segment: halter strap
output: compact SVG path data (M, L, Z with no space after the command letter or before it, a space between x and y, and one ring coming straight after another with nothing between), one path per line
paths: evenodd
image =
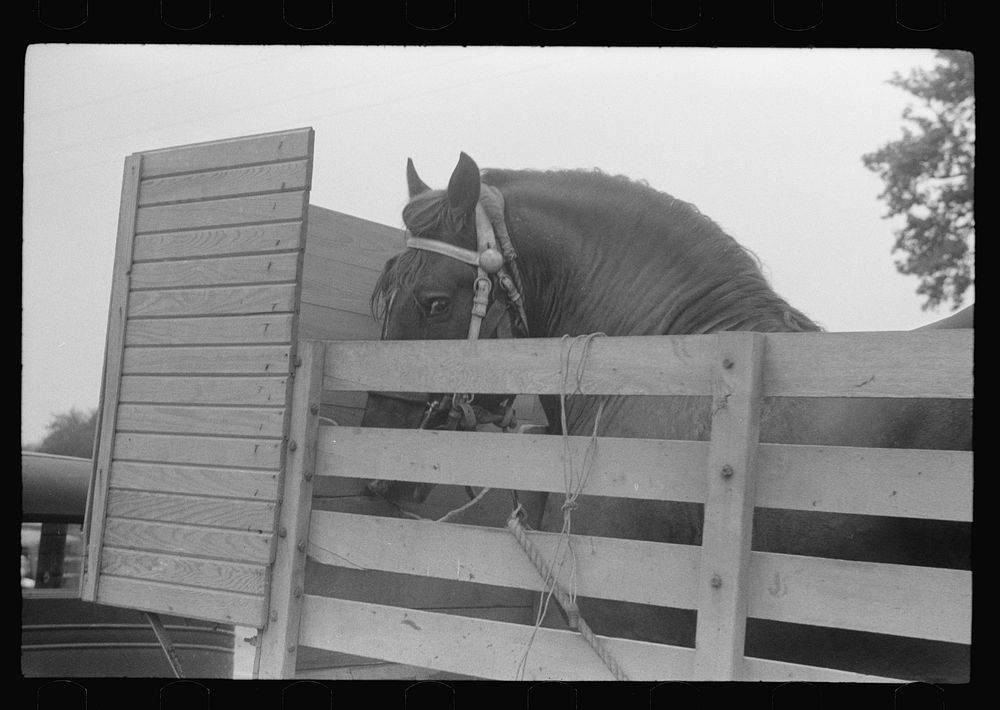
M465 263L475 266L479 266L479 253L474 251L453 245L442 241L409 236L404 240L407 247L433 252L456 259Z

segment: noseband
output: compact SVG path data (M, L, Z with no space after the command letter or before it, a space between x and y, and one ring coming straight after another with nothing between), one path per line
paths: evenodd
M474 284L473 304L467 339L474 340L484 337L528 337L527 319L523 301L523 287L516 262L517 256L504 221L504 201L501 191L483 183L475 212L476 218L477 252L437 240L407 236L405 243L407 247L438 253L476 267L477 275ZM512 402L507 402L503 414L499 415L472 404L473 394L454 394L451 398L450 423L462 423L468 428L474 428L477 423L496 423L504 429L516 427L512 411ZM496 297L490 303L491 293L502 293L502 297Z

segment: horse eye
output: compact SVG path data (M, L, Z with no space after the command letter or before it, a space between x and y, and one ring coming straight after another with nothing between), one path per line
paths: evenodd
M448 311L450 304L448 298L432 298L427 304L427 311L430 316L443 315Z

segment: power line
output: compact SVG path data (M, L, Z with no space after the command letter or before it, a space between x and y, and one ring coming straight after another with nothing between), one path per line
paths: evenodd
M27 115L27 119L36 119L113 101L189 82L198 80L269 61L275 61L273 55L228 66L220 69L147 86L140 89L118 93L99 98L81 102ZM278 59L293 54L289 53L280 55Z
M316 119L333 117L422 97L512 76L542 70L571 61L579 61L577 56L543 64L510 71L435 88L420 92L364 104L346 107L336 111L320 113L305 117L301 120L305 122ZM99 139L98 142L141 133L155 131L200 120L228 115L251 108L286 102L290 100L320 94L354 85L349 85L327 89L298 96L265 102L250 107L246 107L208 114L167 125L132 132L127 134ZM113 160L101 161L71 168L27 173L32 177L43 177L51 175L77 172L88 168L116 163L121 159L117 158ZM56 149L34 155L56 152L64 149ZM405 73L426 70L426 66ZM460 60L452 60L435 66L453 63ZM588 53L584 58L594 56L596 53ZM374 83L366 80L359 85Z
M394 78L418 72L422 72L450 64L467 61L465 56L428 66L422 66L400 72L393 72L376 78L342 84L314 91L251 104L212 113L202 114L179 121L135 130L72 143L41 151L28 151L29 155L38 156L51 155L76 148L134 136L196 122L210 118L216 118L236 113L289 102L346 89L355 88L376 83L388 78Z

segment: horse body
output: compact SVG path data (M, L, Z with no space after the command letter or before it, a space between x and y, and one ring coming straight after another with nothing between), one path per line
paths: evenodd
M727 330L814 331L820 328L770 289L754 256L691 205L631 181L594 172L481 171L464 153L445 192L430 190L408 165L411 199L403 215L411 234L476 249L474 213L481 183L498 188L504 197L506 222L517 251L528 325L533 338L603 332L608 335L692 334ZM971 449L971 403L952 401L767 398L762 406L761 435L762 442L880 447ZM762 509L755 514L753 549L838 558L968 568L968 527L958 524ZM470 316L475 269L446 256L410 250L389 261L372 298L385 322L385 339L464 339ZM701 505L581 496L572 518L574 533L699 545L702 515ZM599 436L708 440L712 426L708 397L613 397L606 400L598 425ZM693 647L695 612L583 599L580 610L596 632ZM794 646L803 649L800 662L815 662L815 653L837 656L826 630L797 629L797 636L773 625L749 623L747 653L766 656ZM859 671L891 673L903 653L910 661L910 676L961 673L962 653L930 651L926 659L907 644L878 643ZM373 396L362 425L416 426L421 407ZM568 397L565 415L568 434L590 435L600 401L595 396ZM552 494L539 512L542 529L559 530L562 523L562 496ZM559 421L558 401L542 399L551 424Z

